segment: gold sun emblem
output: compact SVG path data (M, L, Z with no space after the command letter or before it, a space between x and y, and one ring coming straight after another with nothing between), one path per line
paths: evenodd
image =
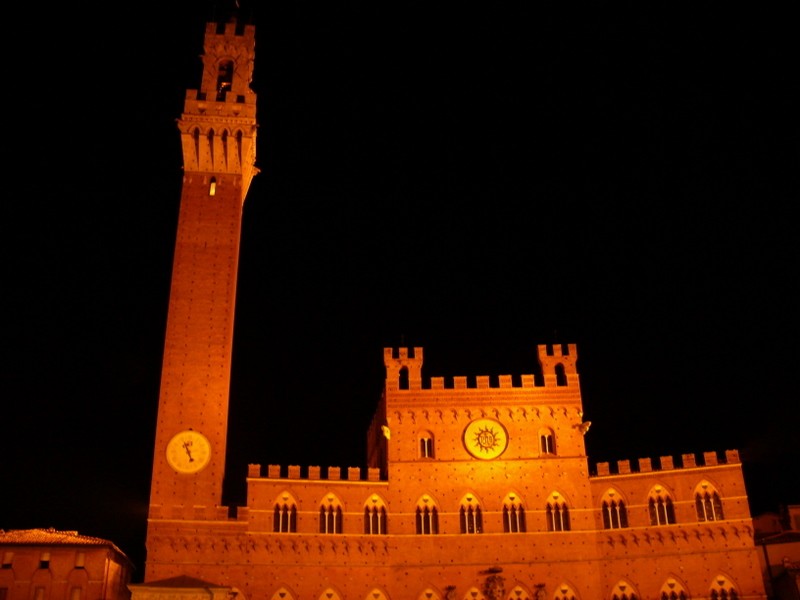
M508 443L508 438L507 433L502 424L493 419L479 419L470 423L466 428L464 432L463 442L467 451L476 458L487 459L493 459L498 457L506 450Z
M501 443L502 437L493 427L485 427L477 430L474 434L474 446L478 448L480 452L489 453Z

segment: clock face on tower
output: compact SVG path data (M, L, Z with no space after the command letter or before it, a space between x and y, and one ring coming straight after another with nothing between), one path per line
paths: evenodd
M463 435L463 442L468 452L477 458L484 459L493 459L499 457L505 450L508 444L508 436L506 431L502 424L493 419L480 419L471 422L466 428Z
M194 430L186 430L175 435L169 442L166 449L166 456L168 464L178 473L195 473L203 469L209 462L211 455L210 443L204 435Z

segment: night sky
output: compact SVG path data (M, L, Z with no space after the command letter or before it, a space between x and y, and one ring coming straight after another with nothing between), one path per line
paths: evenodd
M247 463L366 466L366 430L383 388L383 347L424 346L424 377L534 373L537 343L577 343L590 463L739 449L753 514L800 502L798 354L798 83L789 16L750 6L747 11L702 4L678 11L501 3L433 8L425 2L249 2L240 13L256 25L255 77L259 115L257 175L245 202L231 398L226 502L242 504ZM137 3L72 3L8 19L26 33L6 71L6 186L0 214L3 243L0 502L0 529L55 527L112 540L133 559L143 577L144 534L182 161L177 127L186 88L199 88L204 22L228 14L208 2L171 0L167 8L144 9Z

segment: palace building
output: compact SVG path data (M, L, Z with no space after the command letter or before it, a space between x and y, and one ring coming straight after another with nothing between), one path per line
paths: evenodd
M584 420L576 345L538 345L538 363L528 373L499 376L423 376L423 348L384 348L385 385L367 435L367 469L332 466L248 465L246 506L222 506L238 257L243 204L256 171L256 96L250 87L255 57L255 26L234 20L206 25L200 88L187 91L184 110L178 122L183 154L183 178L164 351L147 529L144 583L131 585L133 600L197 599L306 600L611 600L766 599L764 584L738 451L726 450L589 465L584 438L591 423Z

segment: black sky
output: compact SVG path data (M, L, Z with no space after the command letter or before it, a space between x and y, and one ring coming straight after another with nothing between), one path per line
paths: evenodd
M425 347L425 376L532 373L537 343L577 342L590 462L740 449L754 514L799 502L798 396L797 77L788 15L694 4L690 13L602 7L460 6L432 9L428 3L249 3L241 12L256 23L255 89L259 103L258 174L245 204L230 421L227 499L239 504L247 463L359 466L365 462L365 433L382 386L382 347L404 344ZM177 127L186 88L198 88L204 24L213 13L207 2L178 0L147 12L138 4L60 6L15 20L46 50L35 60L19 48L17 83L7 88L7 185L2 210L4 256L2 396L0 528L55 527L112 539L143 568L143 542L171 262L180 192L181 160Z

